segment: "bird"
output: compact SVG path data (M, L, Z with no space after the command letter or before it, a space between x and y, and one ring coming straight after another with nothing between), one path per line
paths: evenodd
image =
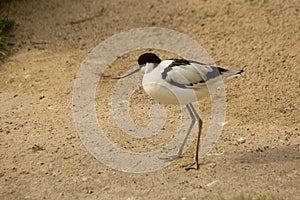
M209 95L207 84L213 84L220 75L224 82L225 81L238 76L244 71L242 70L227 70L223 68L210 65L195 61L183 59L174 59L162 60L154 53L148 52L139 56L137 61L139 66L130 72L122 76L116 77L116 79L121 79L129 76L139 71L144 73L142 81L142 85L145 92L151 97L158 102L165 105L175 104L178 105L185 105L191 118L191 122L186 134L185 138L176 155L163 159L173 160L182 157L183 148L187 138L196 122L198 123L198 131L196 145L196 150L193 164L187 166L185 170L194 169L199 169L199 150L201 131L203 123L192 103L198 101L202 98Z

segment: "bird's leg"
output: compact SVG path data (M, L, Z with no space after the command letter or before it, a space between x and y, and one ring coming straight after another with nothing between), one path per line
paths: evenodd
M186 105L186 106L191 118L191 120L192 120L186 135L176 155L171 156L166 158L161 158L169 161L172 161L176 159L181 158L182 156L183 149L186 143L188 137L195 123L196 119L193 114L193 112L191 108L190 109L189 104Z
M195 116L198 123L198 128L197 141L196 146L195 159L194 163L193 163L190 165L186 167L186 170L194 169L198 170L199 168L199 152L200 140L202 125L202 121L192 104L189 104L190 107L192 111L193 117L194 118Z

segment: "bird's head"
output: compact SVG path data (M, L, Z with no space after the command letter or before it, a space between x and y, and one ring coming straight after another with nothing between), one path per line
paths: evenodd
M139 55L138 61L139 67L135 69L130 72L129 73L119 77L114 78L117 79L119 79L127 77L141 70L142 71L145 73L147 73L148 70L152 70L153 69L155 65L159 64L161 61L161 60L156 54L152 53L145 53L140 56ZM153 65L148 65L146 64L151 64Z

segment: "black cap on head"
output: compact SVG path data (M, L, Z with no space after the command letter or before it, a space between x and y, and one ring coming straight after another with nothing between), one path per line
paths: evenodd
M161 61L161 60L156 54L152 53L145 53L141 55L138 59L138 63L139 65L143 65L147 63L160 63Z

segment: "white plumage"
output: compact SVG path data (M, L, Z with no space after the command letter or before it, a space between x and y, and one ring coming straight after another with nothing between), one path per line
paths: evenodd
M193 121L197 120L199 128L198 133L196 150L195 161L195 168L198 169L198 154L202 122L199 116L191 103L197 101L205 96L209 95L207 84L212 84L216 81L218 76L221 76L224 81L228 80L241 74L244 70L228 70L221 68L204 64L199 62L180 59L161 60L158 56L152 53L144 53L138 59L139 67L133 71L126 75L117 78L124 78L140 70L144 73L142 84L144 89L147 94L157 101L163 104L179 104L186 105L192 120L191 126L189 128L187 135L189 134L194 124ZM176 156L167 159L175 159L181 157L183 148L185 144L184 140ZM186 168L190 169L191 167Z

